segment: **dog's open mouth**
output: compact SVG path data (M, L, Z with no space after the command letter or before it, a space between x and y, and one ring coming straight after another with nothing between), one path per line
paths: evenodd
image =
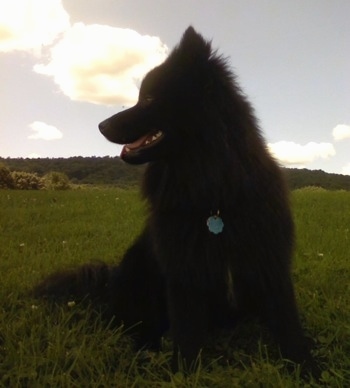
M152 131L146 135L141 137L135 141L124 146L122 151L121 156L131 153L139 151L141 149L151 147L161 140L163 136L163 132L159 130L156 130Z

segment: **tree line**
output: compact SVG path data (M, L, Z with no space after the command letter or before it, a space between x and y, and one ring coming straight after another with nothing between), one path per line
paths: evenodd
M140 179L143 170L143 166L130 166L126 164L118 157L72 157L70 158L39 158L35 159L23 158L0 158L0 163L6 166L12 171L21 171L29 173L35 173L41 176L53 171L60 172L66 175L72 184L113 185L130 185L138 183Z
M145 166L132 166L125 163L118 157L82 157L60 158L39 158L35 159L21 158L0 158L0 164L5 166L12 172L36 173L39 177L43 177L52 172L58 172L66 175L71 183L76 184L109 185L127 186L131 185L135 185L140 182ZM327 173L321 170L295 169L284 168L289 186L292 190L309 186L321 187L328 190L350 190L350 176L338 174L333 174Z

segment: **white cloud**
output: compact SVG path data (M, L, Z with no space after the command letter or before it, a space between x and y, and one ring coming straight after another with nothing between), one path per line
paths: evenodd
M59 33L65 30L69 27L69 16L62 6L61 0L0 0L0 52L8 52L16 50L32 51L39 50L40 52L41 47L52 43Z
M341 173L345 175L350 175L350 163L346 164L342 169L342 172Z
M36 139L49 140L47 141L61 139L63 136L62 132L60 131L55 127L39 121L36 121L29 125L29 126L35 133L31 135L28 136L28 139Z
M138 93L138 86L145 73L165 59L168 50L158 37L142 35L130 29L117 28L105 25L86 25L82 23L77 23L70 25L69 16L63 7L62 0L0 0L0 52L8 52L18 50L27 51L40 56L42 52L42 48L46 48L45 53L49 53L48 61L35 66L34 71L45 75L52 76L62 92L73 100L90 102L102 104L130 104L136 101Z
M350 125L340 124L334 128L332 133L334 138L336 141L343 140L349 138L350 138Z
M34 70L39 73L52 76L63 92L73 100L86 101L101 104L130 104L136 101L138 93L138 86L145 73L163 61L168 50L159 38L140 34L133 30L117 28L104 25L86 25L82 23L76 23L71 28L67 29L63 37L51 50L51 57L49 63L34 66Z
M272 155L277 159L283 164L288 165L305 165L312 162L317 159L327 159L332 156L336 154L334 147L331 143L320 143L310 142L304 145L302 145L292 142L285 141L282 141L271 144L271 143L268 144L268 148Z

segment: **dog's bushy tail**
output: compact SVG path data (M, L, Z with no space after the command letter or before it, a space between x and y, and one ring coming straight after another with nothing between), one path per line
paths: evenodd
M75 269L61 270L50 275L35 286L31 293L33 297L45 299L51 302L63 302L71 300L78 301L86 300L91 301L98 301L102 304L108 300L111 286L117 275L118 267L105 264L106 263L99 262L84 265Z

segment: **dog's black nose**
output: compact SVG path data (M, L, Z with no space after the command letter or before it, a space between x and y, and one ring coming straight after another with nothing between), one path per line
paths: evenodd
M103 121L98 125L98 127L99 129L102 134L106 134L105 133L108 128L108 119Z

